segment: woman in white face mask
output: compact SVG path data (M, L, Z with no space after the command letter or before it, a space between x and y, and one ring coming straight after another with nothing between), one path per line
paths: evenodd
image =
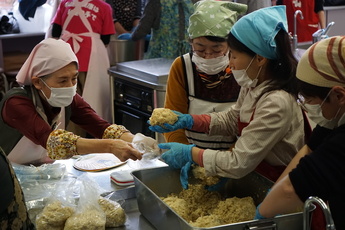
M229 67L229 49L226 38L231 28L236 21L239 14L246 12L248 6L226 1L211 1L200 1L195 4L195 11L189 19L189 25L188 30L191 47L191 52L175 59L171 67L167 84L165 107L174 110L184 113L199 114L223 111L228 109L237 99L240 88L234 78ZM201 148L208 148L226 150L236 141L236 135L219 135L211 137L205 134L182 129L174 132L165 134L165 138L167 142L177 142L187 144L195 144Z
M162 132L166 132L185 127L195 132L207 133L208 137L215 135L237 135L238 139L231 150L222 150L202 149L191 145L187 147L172 143L160 144L159 146L170 150L161 157L174 167L180 166L183 172L181 181L188 185L186 173L191 163L196 163L205 167L206 174L210 176L215 175L232 178L240 178L255 170L274 181L278 178L294 156L305 143L304 122L302 109L297 105L296 80L295 72L298 61L294 58L290 45L287 25L285 6L275 6L258 10L244 16L236 22L232 28L228 37L228 44L230 48L230 67L238 84L242 86L236 105L230 107L225 111L199 115L179 114L179 119L175 124L164 129L154 126L150 129ZM181 159L181 154L189 160L176 163L173 159ZM225 91L224 96L230 93Z
M35 47L17 75L17 82L24 87L10 89L0 104L1 111L0 128L0 146L4 151L10 161L19 164L39 164L53 162L54 159L65 159L77 155L92 153L112 153L122 161L129 159L141 159L142 154L130 144L135 136L123 126L109 123L100 117L83 99L76 91L78 72L78 61L69 44L61 40L49 38L44 40ZM96 139L87 139L65 130L69 121L73 121ZM157 142L153 139L138 133L141 143L158 151Z
M327 204L330 209L336 229L345 229L345 224L344 217L345 213L343 197L345 193L345 169L344 165L345 159L345 70L345 36L335 36L321 41L311 46L303 55L298 64L297 71L298 84L296 86L300 93L299 98L300 102L307 111L311 118L318 124L313 130L311 137L308 142L301 150L291 162L276 184L272 188L270 192L258 208L256 218L270 218L276 215L292 212L302 205L311 196L315 196L320 198ZM330 226L334 223L330 221L326 223L318 222L319 228L310 228L313 229L325 229L325 225ZM313 212L313 219L324 219L316 216Z

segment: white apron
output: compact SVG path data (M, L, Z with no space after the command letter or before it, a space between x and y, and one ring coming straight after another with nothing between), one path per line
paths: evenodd
M63 26L61 38L66 42L70 39L72 39L73 48L76 54L80 50L79 42L83 41L82 35L83 36L91 37L91 44L92 44L89 63L85 84L82 97L95 110L98 115L109 122L111 122L111 113L110 106L111 100L110 93L110 80L107 72L110 67L109 59L106 47L105 46L100 38L100 34L93 33L91 25L83 13L81 7L89 2L91 0L85 0L81 2L74 0L75 8L69 12L65 22ZM88 32L79 34L73 34L66 30L67 27L73 16L79 16L83 23L88 30Z
M197 114L197 115L215 112L219 112L228 110L235 102L227 102L219 103L208 101L201 99L195 97L194 82L194 75L192 67L191 59L189 53L183 55L184 60L186 69L187 78L189 94L189 104L188 113L191 114ZM201 148L215 149L222 150L227 150L233 145L236 140L236 136L232 136L214 135L210 136L204 133L201 133L189 130L186 130L185 133L189 142L192 143Z
M36 164L51 163L54 161L48 157L47 150L40 145L37 145L27 138L24 135L8 155L8 159L12 162L19 164ZM62 107L60 113L57 118L53 120L52 124L54 124L54 129L65 129L65 109L66 108ZM36 106L37 111L42 117L46 122L47 120L46 115L41 108ZM36 102L34 98L34 104L36 105Z

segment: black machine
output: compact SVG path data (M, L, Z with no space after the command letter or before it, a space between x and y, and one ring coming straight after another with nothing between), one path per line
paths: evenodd
M134 134L139 132L145 135L155 138L160 142L164 142L164 137L160 134L154 133L149 130L147 122L154 109L164 107L165 94L167 78L173 59L157 58L155 59L150 59L133 61L117 63L117 64L109 69L110 79L111 79L113 121L117 124L122 124Z

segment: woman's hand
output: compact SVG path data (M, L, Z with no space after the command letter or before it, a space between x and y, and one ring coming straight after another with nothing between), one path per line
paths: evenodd
M135 160L140 159L138 160L142 159L142 153L141 153L132 146L132 144L126 141L119 139L95 139L79 138L77 141L77 146L76 146L78 154L83 155L83 154L96 153L112 153L122 161L125 161L129 159Z
M122 161L125 161L129 159L135 160L139 160L142 159L142 153L141 153L136 149L132 146L132 144L119 139L112 139L114 140L110 140L113 142L111 146L110 151L112 153Z

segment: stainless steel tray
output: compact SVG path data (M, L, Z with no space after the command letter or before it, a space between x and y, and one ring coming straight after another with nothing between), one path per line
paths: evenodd
M303 230L303 216L302 212L285 215L281 215L271 219L263 220L253 220L244 222L218 226L209 228L198 228L190 225L174 211L162 201L159 197L165 197L171 193L179 193L182 189L179 178L179 170L175 170L169 167L160 167L160 168L136 170L132 172L135 184L135 191L139 210L144 217L157 229L171 230L182 229L180 230L201 229L212 229L216 230L220 229L225 230L261 229L298 230ZM255 204L258 205L264 198L268 190L273 184L272 182L258 174L254 172L240 179L230 179L221 192L226 197L230 197L234 196L241 197L249 196L253 197ZM193 184L193 178L189 181Z

